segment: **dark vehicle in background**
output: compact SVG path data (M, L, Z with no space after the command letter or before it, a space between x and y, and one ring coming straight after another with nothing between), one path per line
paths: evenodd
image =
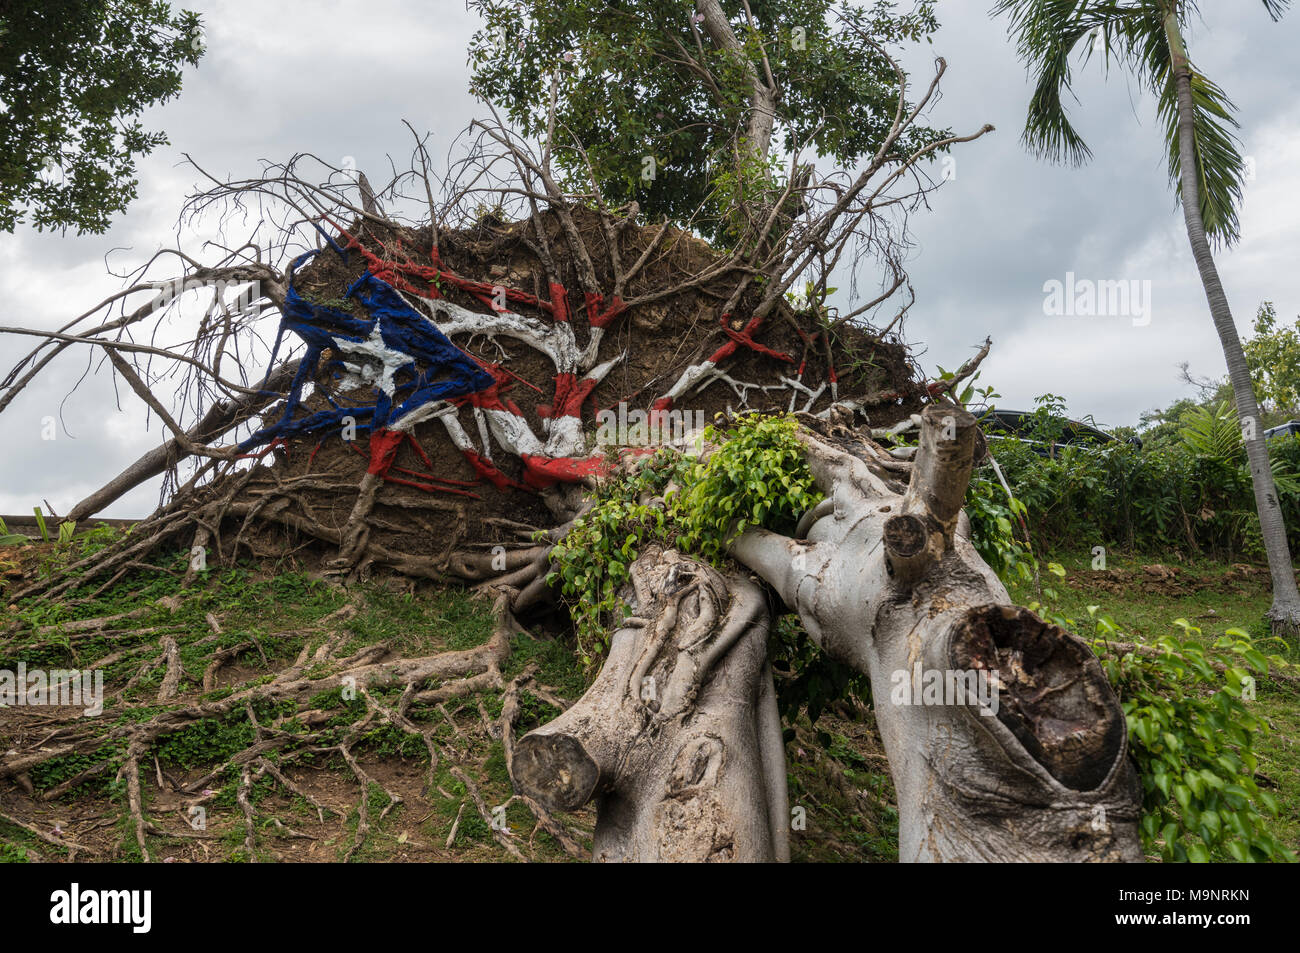
M1292 420L1284 424L1264 430L1264 438L1267 440L1275 437L1295 435L1300 435L1300 420Z
M989 440L1013 439L1030 445L1035 452L1043 456L1055 456L1059 450L1068 445L1102 448L1108 445L1124 443L1120 439L1089 424L1069 419L1053 418L1058 434L1053 441L1044 441L1039 434L1043 418L1041 413L989 407L972 410ZM1141 440L1135 436L1125 441L1139 449L1142 445Z

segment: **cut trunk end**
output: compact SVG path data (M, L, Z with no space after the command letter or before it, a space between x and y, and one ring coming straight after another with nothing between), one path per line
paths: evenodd
M512 771L516 789L551 811L574 811L593 797L600 780L600 768L579 740L571 735L531 733L517 743Z
M1092 791L1105 781L1125 747L1126 720L1093 652L1078 639L1026 609L1013 606L983 606L970 609L954 628L949 650L954 667L960 670L985 670L996 675L998 720L1007 727L1030 755L1064 786L1076 791Z

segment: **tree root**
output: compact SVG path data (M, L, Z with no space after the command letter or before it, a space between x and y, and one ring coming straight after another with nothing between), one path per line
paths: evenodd
M358 759L357 746L380 723L419 739L429 759L422 792L431 796L440 765L464 783L468 796L503 850L515 859L527 860L533 845L500 825L501 810L520 799L537 818L537 830L546 831L567 855L577 858L590 856L576 835L532 799L516 794L494 812L456 754L439 741L425 711L448 719L461 739L467 737L448 711L445 703L490 691L503 692L503 717L489 726L489 736L499 736L511 760L521 690L533 687L534 667L505 684L500 671L519 627L510 609L512 591L498 591L493 607L498 621L488 642L474 648L396 659L384 644L366 646L342 658L343 635L327 629L357 613L353 602L321 619L316 627L328 630L324 639L307 638L294 661L261 684L237 686L224 698L204 700L191 695L199 686L186 687L178 637L168 632L158 642L112 653L104 659L115 662L142 654L144 659L112 697L118 705L153 672L164 670L155 702L165 708L151 717L96 731L89 722L48 719L53 728L0 758L0 777L22 781L34 800L49 802L112 770L125 790L126 837L145 862L157 858L150 837L209 840L220 835L187 826L174 831L150 817L139 767L161 741L202 721L240 715L253 730L252 742L194 778L178 782L165 774L155 755L149 782L162 794L181 794L194 806L216 795L211 788L230 778L241 832L241 851L249 861L257 861L263 814L254 792L263 777L309 805L322 824L330 817L357 823L341 859L354 860L377 828L403 802L403 796L374 777ZM316 797L287 773L287 765L337 756L360 790L351 814ZM255 638L213 649L200 677L202 693L214 691L220 671L240 656L262 648ZM97 761L41 792L31 791L29 774L47 763L74 756L93 757ZM365 709L349 726L337 727L336 711L307 708L307 701L337 690L353 691ZM137 611L69 624L76 636L88 636L140 616ZM3 817L45 841L71 850L95 851L68 839L44 835L36 824L7 814ZM258 717L256 707L293 701L296 713L267 722ZM314 839L270 814L265 819L274 836ZM222 624L210 614L207 622L214 633L189 646L218 638ZM539 696L563 707L552 691L537 685ZM394 704L379 695L396 687L402 692ZM104 757L105 745L122 753ZM383 791L383 807L372 801Z

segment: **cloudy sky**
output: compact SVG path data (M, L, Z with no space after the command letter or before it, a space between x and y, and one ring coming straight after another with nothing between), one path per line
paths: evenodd
M1081 169L1048 165L1029 156L1018 142L1030 86L1000 23L987 18L991 0L943 0L934 45L907 58L917 81L928 79L932 55L943 55L949 67L931 122L968 133L989 122L998 130L957 152L953 176L912 223L917 246L909 267L918 295L906 332L927 371L958 365L987 334L995 341L981 381L997 386L1004 406L1027 407L1044 391L1064 395L1072 412L1112 425L1135 423L1140 412L1188 394L1176 367L1185 360L1198 375L1223 375L1223 361L1165 173L1163 145L1152 102L1120 71L1107 78L1096 62L1078 77L1076 121L1095 153L1091 164ZM466 41L477 24L459 0L377 0L304 4L203 0L186 4L204 14L207 52L179 99L145 114L146 126L167 131L171 143L141 163L139 199L105 236L0 235L0 324L52 329L121 287L105 264L120 272L175 240L177 210L198 176L180 163L185 152L216 175L251 176L259 159L281 160L301 150L377 172L411 149L403 118L444 146L480 111L467 93ZM1300 310L1300 73L1291 65L1300 13L1274 25L1257 2L1210 2L1190 41L1194 59L1239 105L1244 149L1255 160L1242 217L1243 241L1218 262L1240 329L1247 332L1260 301L1272 300L1288 320ZM117 397L106 372L88 375L85 353L65 356L0 417L0 513L27 513L44 499L61 513L163 439L130 393ZM1079 281L1129 281L1150 289L1149 313L1124 316L1045 315L1043 286L1070 273ZM145 515L158 500L156 483L118 500L103 516ZM0 337L0 368L7 368L32 342ZM43 419L61 419L54 440L41 440ZM868 288L877 278L866 272L858 278Z

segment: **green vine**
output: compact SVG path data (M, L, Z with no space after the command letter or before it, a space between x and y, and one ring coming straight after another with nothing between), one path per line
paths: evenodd
M720 444L704 463L669 449L659 450L644 466L606 482L595 492L594 504L555 548L548 582L557 585L574 621L582 663L591 667L607 648L609 627L614 623L618 589L628 580L630 566L647 543L656 542L699 557L717 566L724 564L727 541L753 525L790 533L802 512L821 501L796 436L797 424L793 417L745 414L726 427L706 427L704 442Z
M600 485L594 494L594 504L574 525L553 550L548 585L557 586L570 613L577 636L578 653L585 666L591 667L608 646L608 626L613 623L619 588L628 580L630 566L647 542L669 540L666 509L640 502L644 498L661 496L671 483L685 476L691 468L690 460L671 450L660 450L641 468Z
M696 464L691 470L682 489L671 501L672 516L680 530L676 547L719 566L725 556L726 544L749 527L759 527L792 534L801 515L821 502L822 494L816 489L802 449L796 437L798 425L794 417L745 415L705 464ZM705 440L723 439L724 434L708 427Z

